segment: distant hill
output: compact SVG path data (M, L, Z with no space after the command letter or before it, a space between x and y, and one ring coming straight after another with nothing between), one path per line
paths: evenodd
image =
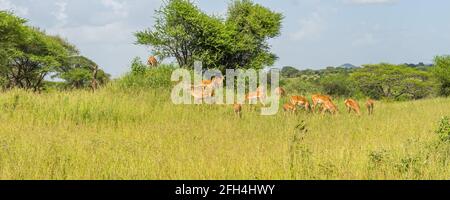
M359 67L349 63L344 64L342 65L338 67L340 67L348 69L352 69L359 68Z

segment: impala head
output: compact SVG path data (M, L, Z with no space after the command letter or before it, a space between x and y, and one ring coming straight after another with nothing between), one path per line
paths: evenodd
M281 87L277 87L275 90L275 93L276 95L281 97L286 95L286 91L282 88Z
M333 114L338 114L339 110L337 106L333 103L330 101L329 101L325 103L326 106L329 111Z

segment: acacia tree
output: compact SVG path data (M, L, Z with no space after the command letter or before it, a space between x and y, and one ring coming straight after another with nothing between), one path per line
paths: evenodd
M79 53L75 46L58 36L51 36L42 31L37 28L31 27L26 25L26 20L4 11L0 11L0 74L2 86L7 89L14 88L31 89L29 90L38 91L42 90L45 84L45 79L52 73L56 72L61 75L68 73L77 74L74 69L78 60L73 58L79 57ZM90 66L93 67L91 71L98 68L96 64Z
M65 80L66 87L78 89L91 87L94 90L96 90L98 85L103 85L107 83L110 79L110 75L101 70L95 62L83 56L76 55L71 57L67 60L67 64L62 68L59 71L55 76L61 78Z
M1 39L0 44L4 49L2 52L3 56L2 67L0 71L4 81L4 87L8 88L12 88L16 87L26 89L30 89L34 91L40 91L44 84L44 78L52 71L61 66L62 62L68 55L67 49L61 45L60 41L51 36L47 35L39 29L31 27L25 25L26 21L7 12L1 12L0 17L0 30L6 30Z
M433 90L433 83L431 80L431 76L429 72L408 67L404 65L395 65L384 63L380 63L382 64L367 65L351 74L351 77L361 91L367 96L378 99L382 98L395 99L419 99L428 96Z
M232 3L228 9L228 14L225 22L227 29L231 31L230 51L226 51L221 64L230 69L239 68L251 68L260 69L264 67L273 65L278 56L270 52L270 46L267 41L280 35L281 26L283 17L282 14L274 12L269 9L254 3L250 0L237 0Z
M10 13L5 11L0 11L0 63L1 85L4 87L9 84L9 78L7 75L7 73L10 61L10 55L13 54L16 47L16 41L18 41L25 37L25 28L23 25L26 21L26 20L14 16Z
M155 54L161 57L175 57L180 67L192 67L194 60L200 60L207 68L261 68L265 66L273 64L276 58L274 54L270 53L270 49L267 40L279 35L281 26L282 15L269 10L248 0L236 0L229 8L228 14L225 20L217 16L212 16L208 15L203 12L189 0L169 0L164 3L162 8L156 11L156 22L153 28L148 30L142 31L135 34L137 38L137 44L151 46Z
M39 91L42 87L44 83L44 78L62 64L61 62L67 55L66 50L56 41L46 36L41 31L30 29L28 35L19 42L17 47L11 51L9 64L9 66L6 71L6 75L10 83L9 87L17 87L25 89L32 89L35 91Z

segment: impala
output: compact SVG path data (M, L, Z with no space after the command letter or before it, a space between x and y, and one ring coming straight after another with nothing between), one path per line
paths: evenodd
M216 88L222 85L224 80L224 77L215 77L210 80L204 80L201 82L201 86L204 87L205 87L212 86L210 87Z
M157 67L158 66L158 62L155 56L150 56L148 60L148 65L152 67Z
M274 91L277 96L281 97L286 95L286 91L281 87L277 87Z
M332 100L330 96L323 95L317 94L315 95L313 95L312 98L313 105L312 106L312 111L315 112L317 106L320 105L324 105L325 102L332 102Z
M285 105L284 103L283 109L285 112L286 113L288 112L292 114L295 114L297 108L296 107L296 106L290 103L286 103Z
M301 106L305 108L306 111L310 111L310 104L307 98L303 96L292 96L290 99L290 103L293 105L297 106Z
M265 101L267 97L264 89L260 86L260 88L259 86L255 92L251 92L246 95L245 99L251 104L259 100L263 105L264 107L265 105Z
M371 99L368 99L366 103L366 105L369 115L372 115L374 112L374 107L375 101Z
M336 105L331 101L325 101L323 104L322 114L325 114L326 111L328 111L332 114L336 114L338 113L338 109Z
M361 113L360 107L358 102L356 100L352 99L347 99L346 101L345 99L345 103L344 101L346 108L347 106L348 113L351 113L353 111L358 115L362 114Z
M233 106L233 110L234 110L236 116L240 118L242 118L242 105L240 104L235 103Z
M191 94L194 98L195 103L199 103L201 100L208 99L212 100L213 99L215 95L214 90L212 87L201 87L191 86Z

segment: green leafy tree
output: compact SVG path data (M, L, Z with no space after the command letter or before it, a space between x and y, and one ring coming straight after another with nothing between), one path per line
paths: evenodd
M322 86L324 93L334 96L340 96L349 97L355 94L355 91L354 84L349 78L347 75L341 73L341 74L332 75L328 76L325 77L320 80L320 85Z
M4 89L17 88L27 89L35 91L41 91L49 81L44 80L52 74L56 73L71 84L77 85L85 85L80 83L87 80L79 80L88 78L87 71L91 71L94 78L90 77L93 80L102 82L109 78L107 74L98 69L97 65L88 59L81 56L75 46L71 44L66 40L58 36L49 35L37 28L26 25L26 20L16 16L10 12L0 11L0 81Z
M60 77L66 81L66 86L68 87L77 88L77 89L89 87L91 83L92 78L92 74L91 71L85 68L75 68L71 70L62 74Z
M228 11L228 15L225 20L217 16L211 16L204 13L190 1L186 0L167 0L162 8L156 11L156 21L155 26L151 29L139 32L135 34L137 38L137 44L146 45L151 46L155 54L161 57L174 57L181 67L192 67L195 60L200 60L207 68L221 68L222 70L226 68L261 68L265 66L272 65L276 58L276 56L269 52L268 39L278 36L280 32L282 16L267 9L248 0L238 1L233 2Z
M206 37L213 37L213 35L207 35L207 26L219 26L221 23L213 23L219 19L212 19L201 11L201 10L188 0L170 0L164 2L164 6L156 11L156 22L153 29L139 32L135 34L137 38L137 44L148 45L152 47L154 54L160 57L174 57L180 66L185 67L192 66L194 62L194 56L198 56L202 54L198 45L202 43L201 39L206 40ZM215 41L217 39L212 38L211 41ZM202 37L204 35L203 39L198 36Z
M432 70L435 76L438 80L440 84L439 93L444 96L450 96L450 55L446 55L448 56L436 56L434 60L435 67Z
M298 76L300 72L301 71L293 67L289 66L286 66L282 68L281 73L282 76L288 78L294 78Z
M25 25L26 21L7 12L0 12L0 30L4 31L0 40L0 44L2 47L2 66L0 70L1 75L4 81L4 87L8 88L12 88L16 87L26 89L31 89L35 91L40 91L44 85L44 78L56 68L61 66L63 60L68 56L68 52L55 37L49 36L37 28L30 27Z
M355 81L356 85L361 91L365 95L375 99L385 98L398 100L401 99L419 99L430 95L434 85L431 79L431 76L429 72L423 71L403 65L395 65L384 63L381 64L367 65L351 74L352 81Z
M25 37L21 40L17 42L17 46L10 50L8 66L3 73L8 77L9 83L9 87L17 87L27 89L32 89L35 91L42 89L44 78L62 64L62 60L67 56L67 53L63 46L53 39L47 36L42 32L36 29L29 28Z
M91 60L83 56L76 55L68 58L67 63L56 76L65 80L66 86L67 87L78 89L93 87L96 87L92 84L104 85L110 80L110 75L104 72L103 70L99 69L97 64Z
M225 25L226 23L227 30L231 30L232 37L229 43L231 46L231 51L227 51L223 60L222 63L225 67L230 69L239 68L249 68L260 69L264 67L273 65L278 56L270 52L270 47L267 41L280 35L283 17L282 14L274 12L269 9L258 4L253 3L251 0L236 0L230 5Z
M7 76L7 72L9 69L9 63L11 62L10 57L14 52L17 47L17 41L19 41L25 37L25 28L23 25L27 20L17 17L16 17L9 12L4 11L0 11L0 64L1 86L4 88L8 86L10 81Z

